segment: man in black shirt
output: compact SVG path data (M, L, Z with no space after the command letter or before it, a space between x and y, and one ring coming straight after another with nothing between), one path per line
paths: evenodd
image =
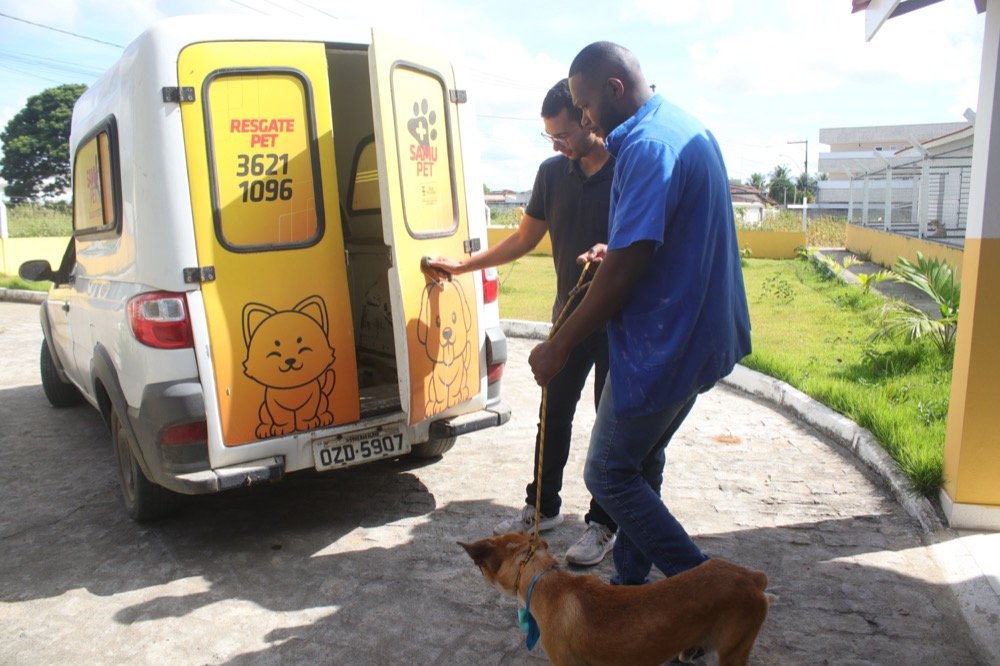
M575 259L598 243L607 243L610 191L614 162L601 140L581 125L582 112L573 104L566 78L551 88L542 105L544 134L558 154L540 164L529 203L516 233L498 244L463 261L441 258L429 262L430 272L439 277L500 265L520 258L536 247L547 231L550 236L557 279L557 293L552 312L553 322L558 317L581 273ZM608 345L606 333L601 328L574 348L566 364L549 385L545 423L545 453L543 463L540 531L550 529L562 523L560 490L570 446L573 416L591 367L596 366L594 399L596 408L608 371ZM565 555L570 563L587 566L598 564L613 547L617 525L593 499L586 517L587 530ZM517 515L498 524L494 530L496 534L533 529L536 480L527 485L525 505ZM537 469L539 440L536 436L535 463Z

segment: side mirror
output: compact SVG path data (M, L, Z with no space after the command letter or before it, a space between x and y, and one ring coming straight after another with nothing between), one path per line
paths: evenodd
M44 280L55 281L55 276L48 260L31 260L21 264L18 273L19 277L25 280L34 281L42 281Z

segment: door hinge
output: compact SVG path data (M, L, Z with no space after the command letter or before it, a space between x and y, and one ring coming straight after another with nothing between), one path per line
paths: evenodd
M162 88L162 98L164 103L186 103L195 101L195 91L193 87L187 86L183 87L171 86L166 86Z
M468 239L463 242L463 247L466 254L471 254L480 250L481 246L481 240L478 238L471 238L473 239Z
M467 103L467 91L458 89L449 89L449 95L451 103L462 104Z
M194 284L211 282L216 279L215 268L214 266L184 268L183 271L184 282L187 284Z

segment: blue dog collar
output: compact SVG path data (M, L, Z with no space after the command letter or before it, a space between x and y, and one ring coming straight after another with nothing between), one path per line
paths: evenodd
M529 587L526 597L526 607L518 609L518 625L522 631L526 636L526 646L528 650L533 649L540 637L540 630L536 621L530 611L531 600L534 588L539 579L547 573L559 567L557 563L538 573L533 579Z

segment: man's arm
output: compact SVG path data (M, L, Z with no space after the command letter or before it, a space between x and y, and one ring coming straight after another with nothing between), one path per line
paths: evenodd
M536 247L547 231L547 225L545 221L523 214L516 232L496 245L463 260L456 260L444 257L428 260L425 269L433 279L448 279L452 275L461 274L479 269L501 265L520 258Z
M549 340L535 347L528 358L537 383L544 387L565 363L571 349L593 331L607 322L622 306L643 274L655 248L653 241L639 241L625 248L607 252L581 303Z

